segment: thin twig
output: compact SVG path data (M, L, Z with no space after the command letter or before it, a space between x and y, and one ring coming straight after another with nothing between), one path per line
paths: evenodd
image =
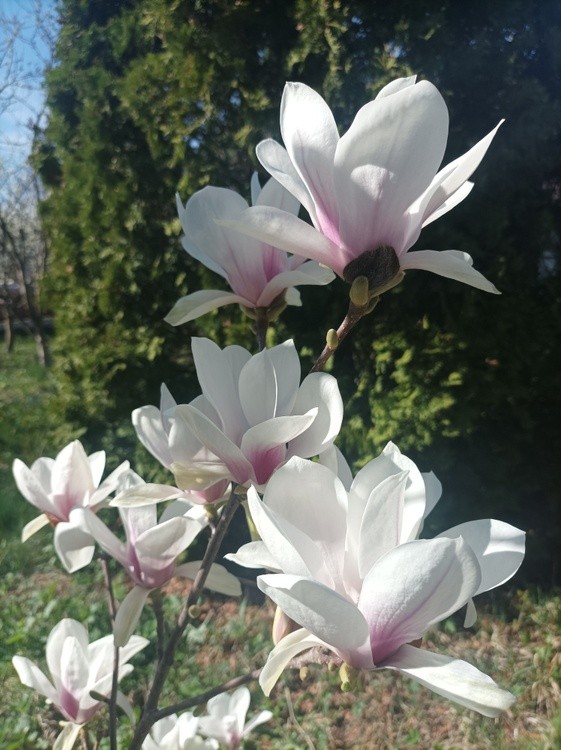
M266 308L255 308L255 322L253 326L253 330L257 338L258 350L261 351L266 348L266 336L269 325Z
M158 710L155 714L155 719L158 720L170 715L205 703L212 698L217 695L241 686L258 679L262 669L256 669L249 673L232 679L197 696L188 698L176 704Z
M102 552L99 558L100 564L103 572L104 582L108 597L108 603L110 618L113 625L114 623L117 609L114 594L112 582L112 578L108 563L109 557L106 553Z
M109 728L110 750L118 750L117 743L117 703L119 660L119 648L115 645L114 654L114 660L111 691L110 698L108 703L109 711ZM107 555L103 552L100 557L100 564L102 568L105 586L107 591L109 611L112 624L114 626L117 608L113 588L112 578Z
M355 305L352 301L350 301L348 310L346 315L336 332L337 336L338 344L342 342L359 321L365 315L373 309L371 304L360 306ZM310 372L319 372L323 370L326 364L336 350L336 348L333 348L326 344L322 352L312 367Z
M238 507L239 501L235 493L234 487L217 523L215 532L209 542L201 566L196 575L191 589L180 614L176 625L169 636L162 657L158 662L151 687L147 697L143 712L136 728L129 750L140 750L142 743L156 719L158 702L166 679L173 662L176 648L190 620L189 611L192 605L196 603L200 595L211 567L217 557L222 541Z
M309 736L305 731L296 718L291 698L289 689L285 687L285 698L286 698L289 715L292 722L307 744L310 750L316 750L313 742Z

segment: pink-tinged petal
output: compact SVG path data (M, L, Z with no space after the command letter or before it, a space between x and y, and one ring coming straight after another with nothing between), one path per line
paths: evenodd
M267 661L262 670L259 679L259 683L265 695L269 696L273 688L284 670L288 665L298 654L316 647L326 645L319 639L304 629L299 629L282 639L269 654Z
M57 510L47 495L40 481L28 467L19 459L15 459L12 466L13 474L18 490L24 497L29 502L40 510L47 513L57 516Z
M264 508L271 518L273 514L281 531L290 539L303 559L308 560L308 565L321 566L312 568L311 577L339 588L338 582L342 580L345 539L341 531L346 525L347 501L346 493L339 479L328 469L322 465L294 457L283 467L273 474L267 485L264 501ZM292 539L291 534L294 527L302 533ZM315 550L314 558L310 558L309 548L311 544ZM290 527L283 525L283 519L289 519ZM262 537L267 545L268 537ZM294 572L284 568L284 572Z
M225 555L225 559L243 567L259 569L266 569L275 572L282 572L282 568L262 541L258 541L245 544L235 553L230 553Z
M181 204L178 200L178 210L185 237L182 241L183 247L193 257L211 270L227 276L234 262L231 235L216 223L216 219L229 218L234 217L248 207L247 202L236 192L228 189L209 186L195 193L188 201L184 210L179 210Z
M358 572L361 579L365 578L375 563L385 554L399 545L400 541L404 500L407 478L407 473L403 472L387 478L375 488L368 501L363 516L358 539L349 539L347 546L353 550L358 540Z
M267 306L283 291L299 285L325 285L330 283L335 277L334 273L329 269L313 261L302 263L297 269L288 271L278 274L272 279L267 284L260 296L258 302L258 306ZM296 304L290 301L286 297L287 304Z
M126 645L133 633L140 618L143 609L150 592L150 590L139 586L134 586L119 606L114 623L114 641L116 646L121 647Z
M252 175L252 205L262 205L275 207L294 215L298 215L300 207L300 203L296 197L279 182L273 177L267 180L263 187L258 193L254 188L255 183L259 184L257 172Z
M303 434L291 441L288 447L288 456L298 455L303 458L309 458L321 453L332 445L340 430L343 416L343 403L336 379L331 375L324 373L312 373L305 378L298 391L293 410L293 414L300 414L306 412L316 406L318 410L317 415L313 423Z
M71 718L77 715L72 712L73 705L78 702L83 692L88 680L89 672L89 666L87 658L87 649L82 642L73 636L69 636L65 639L60 658L60 679L63 689L62 707ZM65 705L64 694L65 690L68 695L68 706Z
M72 750L74 747L80 731L83 725L72 722L68 722L64 727L61 733L57 737L53 745L53 750Z
M433 216L441 207L447 201L460 189L473 173L485 155L498 129L505 120L501 120L496 127L477 143L467 152L446 167L447 177L433 193L430 200L423 213L423 226L434 220Z
M292 575L268 574L257 578L258 587L281 608L283 612L301 626L338 650L349 651L361 648L368 639L368 625L363 615L354 604L328 587L313 580Z
M276 417L251 427L243 436L241 444L241 449L253 468L252 476L258 485L262 485L268 481L274 470L286 460L286 444L309 428L316 418L317 409L311 409L307 414Z
M12 657L12 663L18 674L20 680L22 684L35 690L52 702L53 704L57 705L58 697L56 690L44 674L35 664L25 657L17 656Z
M290 158L285 148L272 139L267 139L257 144L256 151L257 157L263 166L289 193L293 195L309 214L313 221L317 221L316 209L312 197ZM253 201L254 206L264 204Z
M284 572L305 577L315 577L323 569L323 561L320 551L303 531L262 502L254 488L250 487L247 494L249 507L253 521L270 554ZM277 490L275 483L270 490L271 479L267 488L267 497L273 497Z
M152 405L149 405L138 408L132 412L132 422L139 440L146 449L165 467L169 469L173 460L169 448L167 435L162 424L162 415L159 409Z
M105 467L106 456L105 451L99 451L91 454L87 457L94 487L98 487L102 477Z
M368 622L373 661L378 663L390 656L403 644L418 639L433 624L444 619L464 605L479 587L481 576L476 557L469 546L461 539L419 540L400 545L389 552L375 564L364 580L358 606Z
M490 677L471 665L459 659L429 652L409 645L405 645L381 666L399 671L440 695L470 709L489 717L496 717L503 711L508 709L516 699L512 694L498 686Z
M92 560L95 549L94 539L89 533L73 523L63 522L59 522L55 528L54 535L54 546L57 553L67 572L72 573L88 565Z
M382 245L390 245L399 255L404 214L415 199L427 188L436 172L444 154L448 131L448 112L442 96L432 84L423 81L415 85L405 87L390 96L384 96L365 105L357 114L347 133L341 138L335 154L335 182L340 214L340 234L342 243L352 250L354 257Z
M321 96L305 84L288 82L285 86L281 104L280 120L282 137L290 158L312 197L316 210L316 227L329 236L333 240L337 240L338 213L334 183L333 162L339 138L337 127L332 112Z
M402 270L416 269L429 271L445 277L453 279L490 293L500 294L496 287L479 272L472 267L473 260L469 255L460 251L452 250L444 251L422 250L407 253L400 257L400 266Z
M231 439L236 439L237 434L245 423L244 417L239 398L238 385L242 368L251 358L250 352L238 346L230 346L222 350L213 342L208 339L193 337L192 342L192 351L199 382L204 396L213 406L223 422L222 428Z
M206 589L228 596L241 596L242 592L240 583L236 577L219 564L213 564L210 569L204 584ZM185 577L194 580L201 565L201 561L194 561L177 566L175 570L175 575Z
M156 526L157 522L157 509L153 503L147 506L125 507L119 509L119 513L125 530L127 541L131 544L135 544L139 537L145 532Z
M182 489L204 489L218 480L227 476L242 484L246 482L253 474L252 466L238 446L234 443L215 425L203 414L189 405L179 405L176 411L176 421L183 420L188 426L196 438L210 451L218 457L219 461L206 460L192 461L194 475L198 469L207 470L206 479L202 484L196 481L178 483ZM216 472L212 473L213 464L216 464ZM181 478L187 480L187 475L182 473ZM179 479L178 472L174 470L175 477ZM223 471L224 467L228 469L228 475Z
M201 316L213 310L229 304L240 304L249 307L253 306L251 301L233 293L215 290L201 290L181 298L177 301L172 309L164 318L165 322L173 326L177 326L196 319Z
M220 220L221 224L266 243L303 257L315 260L333 269L341 277L345 267L351 259L342 248L308 224L294 216L273 207L257 206L247 209L234 220Z
M21 539L22 543L26 542L29 538L46 525L50 524L49 523L49 518L45 514L41 514L30 521L25 526L22 531Z
M525 552L525 532L507 523L492 519L482 519L458 525L441 533L437 537L453 538L462 537L476 555L481 571L481 582L475 594L490 590L500 585L511 578L517 571L523 560Z

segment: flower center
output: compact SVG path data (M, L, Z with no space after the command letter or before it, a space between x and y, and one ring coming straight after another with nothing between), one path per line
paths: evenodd
M358 276L364 276L368 279L370 292L374 293L387 287L400 273L400 266L398 257L394 249L390 246L382 245L374 249L365 251L346 266L343 272L343 277L348 283L352 283Z

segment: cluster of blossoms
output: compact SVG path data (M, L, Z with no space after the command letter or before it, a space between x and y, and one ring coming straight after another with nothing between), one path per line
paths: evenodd
M131 748L238 748L249 730L272 717L264 710L245 726L250 694L246 687L210 699L207 716L157 710L159 695L176 646L203 585L223 595L240 596L240 583L215 558L237 505L246 503L255 539L226 558L244 567L270 571L257 577L258 586L277 606L272 649L258 679L268 696L284 669L304 660L339 664L344 685L356 684L357 673L394 669L459 704L491 717L508 708L514 697L471 664L421 647L427 629L465 607L465 626L476 622L474 597L510 579L524 557L524 532L491 518L459 524L431 539L420 538L425 520L440 498L442 486L432 473L424 474L391 443L354 476L335 444L343 419L343 404L335 376L318 371L351 328L372 310L381 294L401 282L407 269L425 269L493 293L497 289L473 268L470 256L459 251L410 251L423 228L463 200L473 188L469 178L482 159L498 127L458 159L439 170L447 141L448 113L442 97L432 84L408 78L394 81L360 111L342 138L324 99L304 84L287 84L281 107L281 129L286 149L270 139L258 145L257 156L272 178L261 188L256 176L251 182L252 206L231 190L207 186L178 207L185 251L227 280L233 292L200 290L179 300L166 319L175 326L221 306L237 302L253 320L260 350L256 355L239 346L220 348L208 339L192 338L192 354L202 394L180 405L163 385L160 406L141 406L131 416L139 440L170 474L170 484L145 483L125 462L101 483L105 460L102 451L88 456L77 440L53 459L41 458L29 468L17 460L13 469L20 492L43 513L23 530L24 541L46 523L54 524L54 546L65 568L72 574L92 561L96 546L126 570L132 587L113 614L113 634L90 644L83 626L67 619L54 628L47 645L47 661L54 685L27 658L13 657L21 681L46 696L67 720L56 749L71 748L82 726L107 702L132 712L116 683L132 669L126 661L148 643L134 633L147 600L177 575L193 580L192 589L174 632L166 643ZM338 332L332 331L313 372L302 379L299 356L293 340L265 349L265 332L286 306L301 304L296 285L330 283L337 275L351 285L349 312ZM179 559L201 532L210 534L204 560L186 562ZM105 521L117 506L122 532L116 535ZM298 218L300 204L308 211L313 227Z

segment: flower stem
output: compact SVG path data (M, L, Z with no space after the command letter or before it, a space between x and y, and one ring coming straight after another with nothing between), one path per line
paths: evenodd
M117 702L118 682L119 660L119 648L115 645L114 652L114 661L112 679L111 692L108 704L109 714L109 730L110 750L118 750L117 741ZM112 625L114 625L117 608L114 595L111 572L109 566L108 557L105 553L101 553L99 560L103 573L105 587L107 591L109 612Z
M258 350L261 351L266 348L266 336L269 323L266 308L255 308L255 322L253 326L253 330L257 338Z
M137 725L129 750L141 750L142 743L158 717L158 702L168 674L173 664L175 651L180 639L189 623L189 610L198 600L211 567L215 560L224 537L238 507L239 502L234 488L221 514L214 533L209 542L200 568L197 573L190 591L175 627L170 634L161 658L157 665L152 684L147 697L143 712Z

